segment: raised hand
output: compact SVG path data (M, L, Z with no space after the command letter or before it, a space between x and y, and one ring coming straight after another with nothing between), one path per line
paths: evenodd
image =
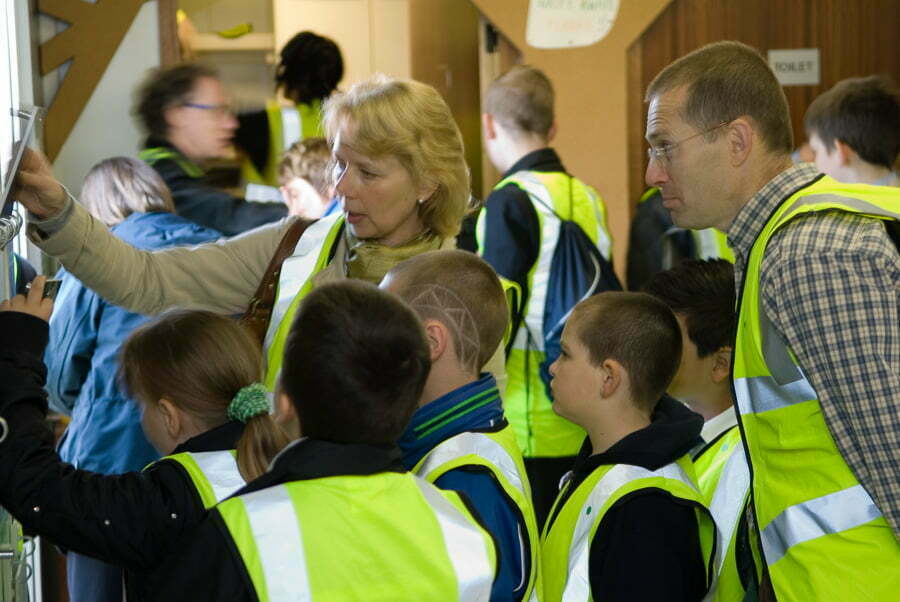
M12 194L13 198L20 202L29 211L40 218L45 219L52 217L60 213L65 206L67 196L63 187L53 175L52 170L46 158L41 154L31 149L26 149L13 185Z

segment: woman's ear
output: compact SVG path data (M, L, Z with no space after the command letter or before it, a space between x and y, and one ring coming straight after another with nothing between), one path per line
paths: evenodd
M161 398L156 405L157 409L161 413L168 436L174 441L180 441L180 436L184 428L184 420L182 414L174 403L166 398Z
M438 188L438 184L429 179L424 181L417 189L417 201L426 201L434 195Z

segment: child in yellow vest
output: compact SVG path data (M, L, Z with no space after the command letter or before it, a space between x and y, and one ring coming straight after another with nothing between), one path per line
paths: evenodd
M169 578L161 567L183 536L203 521L205 511L263 473L271 460L289 441L272 420L264 388L257 381L261 376L261 352L245 329L227 317L203 311L175 310L134 330L123 344L119 374L128 391L142 404L142 425L148 439L165 457L140 472L107 475L81 470L60 460L46 424L47 401L43 387L46 371L41 359L47 343L52 302L42 298L45 278L39 275L28 295L0 303L0 414L9 430L0 429L0 503L31 533L44 536L67 549L125 569L127 598L134 601L157 599L151 583Z
M522 454L512 428L506 418L496 380L484 367L501 341L508 324L509 309L501 282L491 266L477 256L461 250L441 250L420 254L395 266L385 277L380 286L402 298L419 315L425 329L431 353L431 368L417 408L399 441L405 467L440 488L463 492L484 520L486 529L494 536L500 560L491 596L492 601L528 599L537 588L538 594L539 534Z
M602 293L578 304L564 327L561 356L551 367L555 412L584 428L588 435L572 471L566 476L542 535L542 563L545 600L700 600L709 588L709 569L715 528L698 490L689 453L698 440L703 419L663 393L680 365L681 337L676 317L661 301L642 293Z

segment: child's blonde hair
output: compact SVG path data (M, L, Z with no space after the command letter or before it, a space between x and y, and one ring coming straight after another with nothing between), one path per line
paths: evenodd
M509 321L509 310L502 284L492 267L476 255L462 250L439 250L421 254L400 263L389 271L390 289L403 299L423 320L434 319L443 323L452 332L454 349L460 363L468 370L479 374L498 348Z
M287 185L293 178L300 178L305 180L324 198L331 197L332 180L330 169L332 165L331 152L326 139L319 137L312 137L298 141L285 151L282 159L278 167L279 181L280 185Z
M165 398L210 430L228 421L228 408L240 390L261 380L262 362L260 349L245 328L229 318L205 311L173 310L133 331L121 349L120 376L129 391L144 404L151 404ZM248 419L237 447L237 463L243 477L249 481L264 473L272 459L289 441L288 437L272 419L267 411Z

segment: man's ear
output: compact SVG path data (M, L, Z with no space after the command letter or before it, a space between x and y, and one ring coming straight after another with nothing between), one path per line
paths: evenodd
M750 121L744 117L739 117L726 126L726 134L729 146L732 166L737 167L743 164L749 156L754 144L754 128Z
M172 440L176 441L180 441L180 436L185 426L183 418L181 413L173 402L166 398L161 398L156 405L162 415L164 423L166 427L167 433Z
M430 351L430 358L433 363L444 355L448 350L451 344L449 331L443 323L437 320L431 319L427 319L423 321L426 338Z
M730 378L731 372L731 364L733 348L729 346L721 348L714 353L714 360L711 373L711 379L715 384L719 384Z
M482 123L485 139L491 140L497 137L494 118L491 114L487 113L482 113Z
M603 362L599 368L601 372L601 397L606 398L610 397L622 386L624 377L624 369L620 363L612 359L608 359Z

